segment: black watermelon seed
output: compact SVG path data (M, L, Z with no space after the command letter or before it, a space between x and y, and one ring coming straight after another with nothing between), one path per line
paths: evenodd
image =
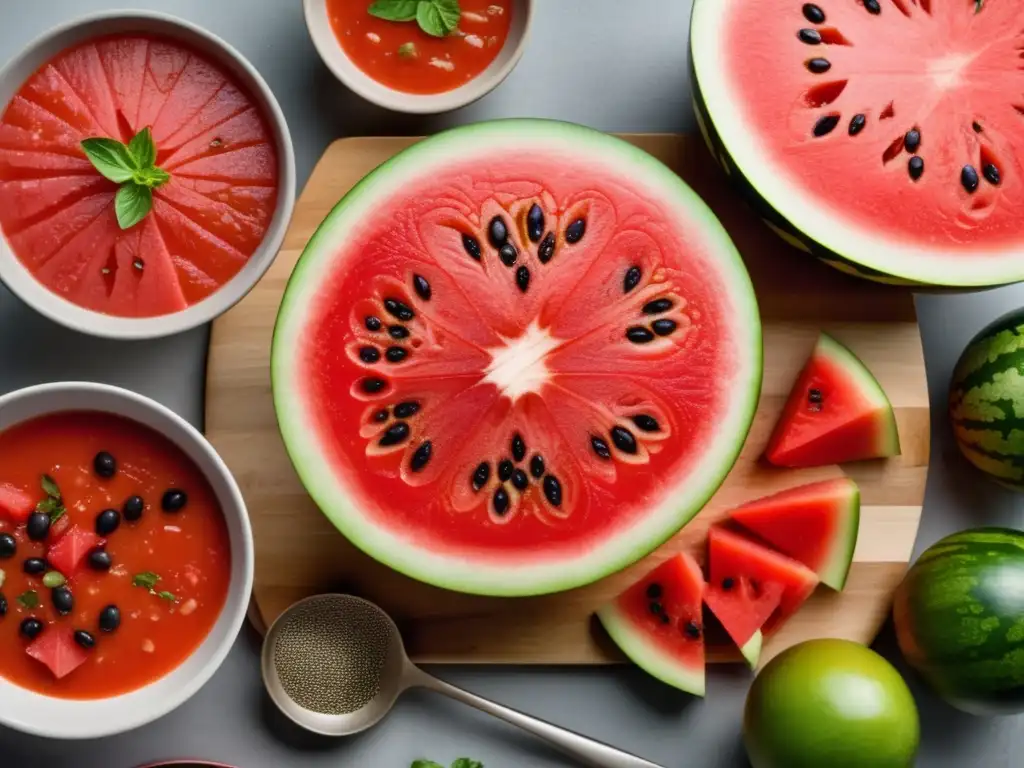
M466 234L462 234L462 240L463 246L468 255L469 255L474 259L480 262L482 255L479 241L473 236Z
M385 380L375 377L371 377L361 380L361 389L368 394L374 394L379 392L385 388L386 384Z
M70 613L74 610L74 598L70 589L66 586L62 585L51 590L51 601L55 610L61 615L66 615Z
M722 580L722 588L727 591L732 589L735 585L735 580L731 577L727 577Z
M388 313L395 317L399 320L405 322L411 321L416 315L410 307L402 302L392 298L384 299L384 306Z
M626 338L631 342L635 344L644 344L654 340L654 334L646 328L641 326L632 326L626 330Z
M176 513L184 509L188 502L188 498L187 494L184 490L177 488L171 488L164 493L161 499L161 509L165 512L172 513Z
M423 276L416 274L413 278L413 283L414 289L419 297L424 301L430 301L432 294L432 290L428 281Z
M504 459L499 462L497 470L498 479L503 482L509 480L512 475L514 468L512 461L507 459Z
M651 327L656 334L660 336L666 336L672 333L677 327L677 323L672 320L663 318L653 322Z
M488 462L481 462L475 469L470 478L472 487L475 492L479 492L484 485L489 481L491 470Z
M499 216L495 216L491 221L488 227L488 237L490 242L494 248L499 248L508 241L508 229L503 219Z
M586 221L582 217L569 224L565 231L565 238L568 243L574 244L580 241L584 236L586 228Z
M819 403L823 402L823 394L821 390L817 388L811 388L808 392L808 398L809 402L814 403Z
M849 125L848 132L850 136L854 136L860 133L866 125L866 116L863 114L855 114L851 120Z
M97 534L102 537L108 536L115 532L120 526L121 522L121 513L114 509L106 509L99 513L95 519L95 530Z
M809 71L815 74L822 74L828 72L831 68L831 62L827 59L819 57L810 59L806 62L806 66Z
M530 472L533 477L538 479L543 476L545 469L545 463L541 455L536 454L531 458L530 465Z
M497 515L502 516L508 511L510 500L507 492L504 487L499 486L495 491L493 497L493 502L494 510Z
M635 454L637 451L637 444L634 435L626 428L620 426L616 426L611 429L610 434L613 442L618 449L629 454Z
M670 617L666 614L661 616L660 620L663 625L666 625L671 623L671 621Z
M122 507L122 514L125 520L132 522L138 521L142 516L145 504L143 498L137 495L127 498Z
M977 133L982 133L983 129L980 123L976 121L974 121L973 123L972 121L972 126L973 130Z
M538 260L543 264L548 263L554 255L556 244L556 240L553 232L549 232L544 238L539 247L538 252Z
M426 466L430 459L432 454L432 441L426 440L417 448L412 457L410 463L410 469L414 472L419 472Z
M389 417L389 413L387 409L383 409L376 412L373 417L373 420L378 423L382 423L387 421Z
M967 192L972 193L977 190L979 183L979 178L976 169L971 165L965 165L961 172L961 184Z
M34 512L29 517L27 521L27 533L30 540L38 542L46 539L50 531L51 521L49 514L42 512Z
M802 10L804 17L810 22L816 24L821 24L825 22L826 18L824 11L819 6L809 3L803 5Z
M78 630L74 632L74 639L77 644L83 648L88 649L92 649L96 643L94 636L90 633L84 630Z
M87 561L90 568L97 571L104 571L109 570L112 566L112 559L109 553L104 549L100 547L95 547L88 552Z
M506 243L499 248L499 257L505 266L510 267L514 266L518 259L518 252L515 246L511 243Z
M822 137L832 132L838 124L840 117L837 115L825 115L816 122L813 129L813 133L815 137Z
M367 346L361 348L359 351L359 357L364 363L371 364L378 362L380 358L380 352L374 347Z
M549 474L544 477L542 485L545 497L552 506L559 507L562 501L562 490L560 482L555 476Z
M396 445L404 441L409 437L410 429L407 423L399 421L391 425L383 434L379 441L379 445L385 447Z
M19 630L23 636L31 640L39 636L45 630L45 625L38 619L34 617L28 617L20 623Z
M405 348L396 346L392 346L387 349L385 354L388 361L396 364L401 362L407 358L409 354Z
M661 298L650 301L642 307L642 312L649 315L659 314L667 311L673 307L673 302L669 299L665 298Z
M915 129L912 129L907 132L904 138L904 146L907 152L911 153L915 153L919 147L921 142L921 135L919 130Z
M623 286L624 293L628 293L634 289L639 283L641 279L642 273L639 267L634 265L629 268L624 275Z
M524 459L527 449L525 442L520 434L516 432L511 441L511 449L513 458L516 462L520 462Z
M407 338L410 334L409 329L402 325L393 325L388 327L388 334L395 339L402 339Z
M998 186L1001 182L1001 175L998 167L990 163L983 166L983 176L990 184Z
M864 0L864 6L868 12L874 15L879 15L881 12L881 6L878 0Z
M110 633L117 630L121 622L121 614L119 609L116 605L110 604L103 608L99 615L99 627L101 631Z
M529 239L533 242L537 242L541 237L544 231L545 223L545 219L543 211L539 205L535 203L530 208L527 215L527 232Z
M530 280L530 274L529 269L525 266L520 266L516 272L516 277L515 277L517 285L521 291L525 293L528 288Z
M14 557L17 552L17 541L11 533L0 532L0 559L8 559Z
M368 331L375 332L381 330L382 324L381 319L373 315L364 317L364 324Z
M822 39L820 34L816 29L805 28L798 31L798 37L803 43L810 45L817 45L821 43Z
M526 490L529 484L528 476L522 469L516 469L513 473L511 479L512 484L517 490L522 491Z
M46 572L48 567L45 559L36 557L32 557L26 559L23 563L23 570L26 575L37 576L42 575Z
M591 435L591 443L593 451L599 458L607 460L611 458L611 452L609 446L601 437Z
M421 405L416 401L404 401L395 406L394 411L395 417L399 419L406 419L414 415L419 412Z
M660 424L655 418L647 414L636 414L630 418L636 426L642 431L647 432L656 432L660 431Z
M684 633L689 637L695 639L699 639L702 633L699 624L691 619L690 621L686 622L683 628Z
M649 609L652 614L659 615L664 615L664 609L663 605L656 601L652 601L649 605Z
M911 179L915 181L919 179L923 175L924 169L924 160L920 156L914 155L908 161L908 172Z
M105 451L100 451L94 458L94 470L96 474L103 478L111 478L116 472L117 466L116 461L110 453Z
M652 600L657 600L662 596L663 592L662 586L659 583L655 582L649 585L646 590L646 596Z

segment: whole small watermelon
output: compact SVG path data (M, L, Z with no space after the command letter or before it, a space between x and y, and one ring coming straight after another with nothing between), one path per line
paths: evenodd
M979 333L965 349L958 362L951 381L949 405L953 431L961 451L971 463L1004 485L1019 490L1024 490L1024 310L1016 310L1001 317Z
M909 571L895 595L894 620L899 645L909 664L948 702L959 709L976 714L1011 714L1024 712L1024 532L996 527L968 530L948 536L925 551Z

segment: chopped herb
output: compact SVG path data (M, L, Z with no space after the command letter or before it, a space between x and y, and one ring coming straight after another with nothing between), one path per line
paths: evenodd
M43 490L49 497L57 499L59 501L62 497L59 487L53 478L47 474L43 474L41 477L41 486Z
M410 22L414 20L425 33L435 37L445 37L455 30L461 18L461 10L458 0L374 0L367 9L370 15L389 21L398 22Z
M30 610L37 608L40 604L38 593L34 590L30 590L23 593L17 597L17 601L25 608Z
M399 46L398 51L399 56L403 58L416 58L418 55L417 49L415 43L411 42L406 42Z
M151 589L151 593L160 598L167 601L172 602L176 602L177 598L173 593L167 591L153 592Z
M151 572L142 572L134 575L132 582L133 586L146 588L152 591L156 584L161 578L158 574Z
M56 571L49 571L44 576L42 581L44 586L51 589L62 586L66 583L66 578L60 573Z
M41 475L41 486L47 497L38 503L36 507L36 511L49 515L51 524L61 518L66 512L63 502L61 491L55 480L48 474Z

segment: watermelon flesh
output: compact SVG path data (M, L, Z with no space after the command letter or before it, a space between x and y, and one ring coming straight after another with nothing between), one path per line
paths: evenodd
M36 500L24 491L10 484L0 483L0 512L12 522L18 524L26 522L36 505Z
M651 675L676 688L701 697L705 692L705 652L703 635L702 606L705 584L700 568L691 555L680 553L662 564L597 611L598 618L609 635L626 656Z
M852 562L860 525L860 494L856 483L850 478L843 477L800 486L749 502L731 511L729 516L733 521L817 573L823 583L837 590L843 590Z
M743 656L752 668L758 664L763 641L761 629L780 606L784 589L782 584L773 582L762 585L744 576L730 581L726 578L708 585L705 595L705 603L740 650Z
M279 426L298 474L319 506L351 541L382 562L417 579L459 591L512 596L560 591L593 581L641 558L690 520L719 486L743 444L756 405L761 369L760 329L754 296L743 264L710 211L670 170L629 144L580 126L539 120L512 120L467 126L423 141L381 166L343 200L312 238L293 275L281 307L273 348L272 373Z
M90 653L74 641L74 629L57 624L48 628L25 648L26 653L46 666L56 679L61 679L74 671L88 659Z
M832 337L822 333L790 394L781 416L770 438L765 457L773 465L788 467L811 467L900 455L898 430L892 406L878 382L856 356Z
M93 548L101 544L103 540L95 533L74 525L66 531L54 545L47 551L46 560L51 566L69 579L78 571L89 551Z

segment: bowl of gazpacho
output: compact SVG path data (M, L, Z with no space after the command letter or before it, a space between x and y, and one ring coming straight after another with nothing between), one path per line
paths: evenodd
M327 66L341 82L363 98L386 108L407 113L436 113L456 109L481 98L495 88L512 72L522 55L528 35L533 7L533 0L304 0L306 23L315 46Z
M166 714L193 695L222 664L244 621L253 579L252 535L243 498L228 468L198 430L163 406L127 390L94 383L43 384L0 396L0 724L51 738L94 738L130 730Z
M72 329L107 338L153 338L175 334L211 321L243 298L269 268L279 249L295 203L295 155L283 113L265 81L240 53L219 38L187 22L151 11L116 11L85 17L54 29L31 43L0 71L0 281L35 310Z

